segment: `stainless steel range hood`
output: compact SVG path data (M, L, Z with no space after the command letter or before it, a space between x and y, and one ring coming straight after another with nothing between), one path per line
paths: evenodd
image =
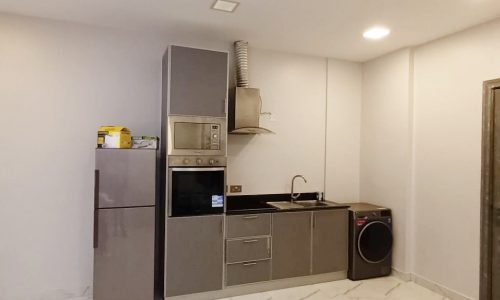
M260 90L256 88L249 88L248 79L248 43L243 41L238 41L234 43L235 48L237 71L237 87L230 91L228 127L230 134L252 134L273 133L273 132L265 128L260 127L260 119L262 103L262 100L260 96Z

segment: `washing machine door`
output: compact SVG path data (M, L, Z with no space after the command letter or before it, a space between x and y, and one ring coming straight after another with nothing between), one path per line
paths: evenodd
M358 251L361 257L368 263L379 263L385 260L391 253L393 240L392 231L389 225L381 221L372 221L362 228L362 229L358 236Z

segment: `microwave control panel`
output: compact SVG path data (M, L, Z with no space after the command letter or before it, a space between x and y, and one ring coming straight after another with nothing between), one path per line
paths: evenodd
M220 148L220 125L216 124L212 124L211 126L210 133L210 149L213 150L219 150Z

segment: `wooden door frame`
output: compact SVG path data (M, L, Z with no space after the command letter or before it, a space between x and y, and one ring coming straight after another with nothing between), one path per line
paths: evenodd
M482 141L482 161L481 184L481 240L480 251L481 255L480 260L480 300L492 300L492 292L492 255L491 251L492 241L492 216L493 197L494 163L493 159L494 133L494 112L495 108L494 97L494 90L500 88L500 78L495 80L485 81L483 85L483 106Z

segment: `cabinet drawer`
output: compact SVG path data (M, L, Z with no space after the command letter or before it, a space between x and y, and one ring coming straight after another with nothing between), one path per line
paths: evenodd
M271 225L271 214L255 214L253 215L241 215L231 216L227 217L227 238L231 238L253 236L270 235Z
M270 258L270 239L267 237L263 237L259 238L250 238L235 240L226 240L226 263L235 263L242 262L265 259Z
M226 282L228 286L249 283L262 281L266 281L270 280L270 260L262 260L264 261L245 262L247 263L229 264L227 265Z

